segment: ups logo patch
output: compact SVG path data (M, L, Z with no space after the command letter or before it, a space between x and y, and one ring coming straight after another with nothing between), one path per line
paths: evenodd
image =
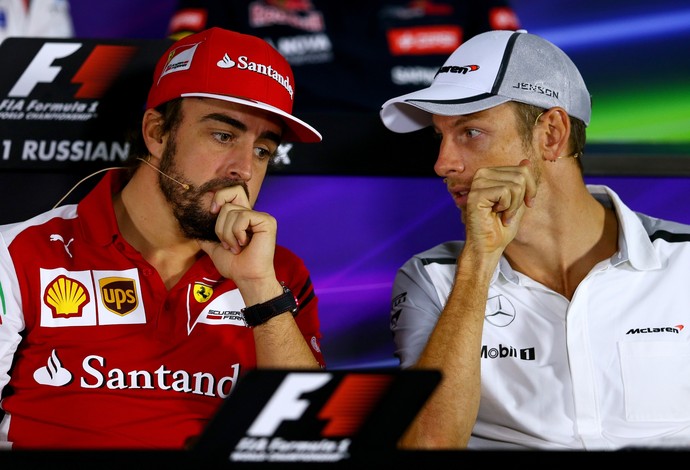
M110 311L120 316L124 316L130 313L136 309L139 303L135 281L131 278L115 277L107 277L99 279L99 284L103 305Z

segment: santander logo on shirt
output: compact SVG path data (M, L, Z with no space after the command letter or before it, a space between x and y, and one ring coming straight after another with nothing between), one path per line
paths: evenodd
M78 383L81 388L94 389L104 388L114 390L137 389L151 390L155 389L213 397L225 398L231 394L239 376L240 370L240 363L230 365L231 374L221 377L216 377L211 373L199 371L171 370L164 365L157 367L155 371L141 370L124 370L117 368L106 369L106 358L96 355L87 355L82 361L81 365L83 374L79 377ZM54 348L44 366L37 369L34 373L34 380L41 385L60 387L69 385L72 381L74 374L63 365L58 356L58 352Z

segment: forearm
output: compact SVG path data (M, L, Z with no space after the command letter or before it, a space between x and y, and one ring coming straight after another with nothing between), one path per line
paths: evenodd
M274 317L265 323L253 328L256 347L257 368L316 368L320 367L292 316L289 312Z
M252 328L254 335L256 350L257 367L264 368L314 368L320 366L311 351L290 311L285 311ZM268 287L260 286L257 282L242 285L241 291L243 296L250 305L259 304L275 298L283 294L283 287L277 281L267 283Z
M410 449L460 449L466 446L475 422L480 402L480 355L482 332L489 282L493 269L491 263L483 269L478 269L477 265L465 260L465 273L459 267L453 288L442 313L415 368L439 370L442 374L441 382L400 441L400 447Z

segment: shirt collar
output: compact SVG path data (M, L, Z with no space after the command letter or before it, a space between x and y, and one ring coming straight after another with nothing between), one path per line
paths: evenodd
M618 236L618 250L611 260L612 264L617 265L627 261L636 269L643 270L659 269L662 264L646 230L636 212L629 208L611 188L603 185L588 185L588 190L603 205L614 209L618 220L619 231Z
M616 266L628 261L636 270L653 270L661 267L661 261L653 247L648 234L636 213L628 207L612 189L604 185L587 185L588 190L596 200L606 207L614 210L617 218L619 227L618 240L618 250L611 258L611 264ZM496 281L500 272L506 280L515 283L519 282L518 276L506 258L502 256L492 278L491 283Z
M122 190L128 179L127 169L113 169L108 171L92 190L79 203L77 209L81 229L87 241L101 246L105 246L113 242L120 234L114 212L112 200L114 194Z

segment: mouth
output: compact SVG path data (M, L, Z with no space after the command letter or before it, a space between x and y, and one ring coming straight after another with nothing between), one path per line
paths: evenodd
M467 189L457 186L453 186L449 185L448 190L454 201L456 206L459 208L464 208L467 203L467 198L469 193L469 189Z
M198 194L208 193L212 195L218 192L229 188L240 187L249 200L249 190L246 184L241 181L222 178L218 178L207 182L199 187Z

